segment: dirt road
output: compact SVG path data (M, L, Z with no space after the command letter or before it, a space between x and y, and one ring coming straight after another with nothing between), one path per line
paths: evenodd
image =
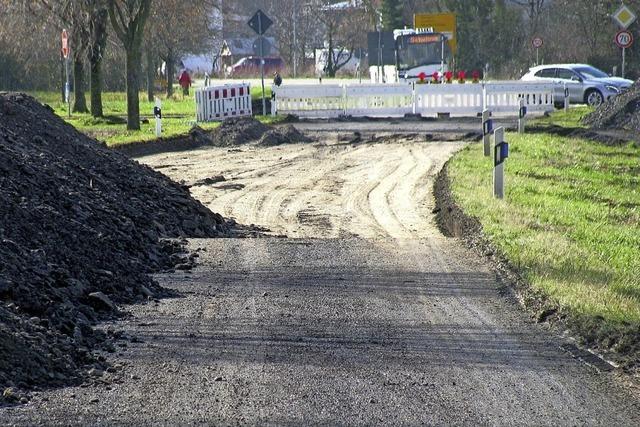
M153 425L202 424L449 425L639 425L640 409L637 396L621 385L614 372L600 372L562 349L566 342L529 320L483 261L437 231L433 218L432 180L443 163L462 144L409 141L354 145L331 142L266 148L208 149L146 157L142 161L187 184L222 174L227 181L192 187L192 193L215 211L234 217L240 222L260 224L291 238L192 240L192 249L201 249L201 265L194 270L158 277L162 284L180 291L181 297L130 308L133 318L108 326L137 336L118 354L108 356L118 369L101 377L106 384L43 392L29 405L0 411L7 424Z

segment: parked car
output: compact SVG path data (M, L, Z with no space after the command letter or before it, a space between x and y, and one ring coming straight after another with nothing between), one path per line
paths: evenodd
M617 77L611 77L606 73L590 65L584 64L551 64L533 67L520 79L527 81L546 81L555 83L555 97L558 104L557 100L564 100L564 84L568 88L570 103L586 104L593 107L597 107L604 101L619 94L627 89L632 85L633 81Z
M229 71L229 76L255 76L260 74L260 57L246 57L241 59L233 65ZM281 72L284 67L284 61L280 58L264 58L264 68L265 76L269 76L276 72Z

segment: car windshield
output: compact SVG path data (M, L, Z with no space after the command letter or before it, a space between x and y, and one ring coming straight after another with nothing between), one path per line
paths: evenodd
M584 77L588 79L591 78L604 78L609 77L606 73L596 68L592 67L579 67L574 70L576 71Z

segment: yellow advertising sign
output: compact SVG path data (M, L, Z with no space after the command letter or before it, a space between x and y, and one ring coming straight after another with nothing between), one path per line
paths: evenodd
M448 37L451 50L455 54L457 46L456 31L456 15L452 13L447 13L443 14L414 14L414 28L433 28L434 32L439 32L444 34Z

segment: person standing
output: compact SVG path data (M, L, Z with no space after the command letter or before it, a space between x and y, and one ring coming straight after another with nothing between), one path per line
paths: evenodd
M192 83L191 77L186 69L184 69L181 74L179 78L179 83L183 90L183 95L188 97L189 93L189 89Z

